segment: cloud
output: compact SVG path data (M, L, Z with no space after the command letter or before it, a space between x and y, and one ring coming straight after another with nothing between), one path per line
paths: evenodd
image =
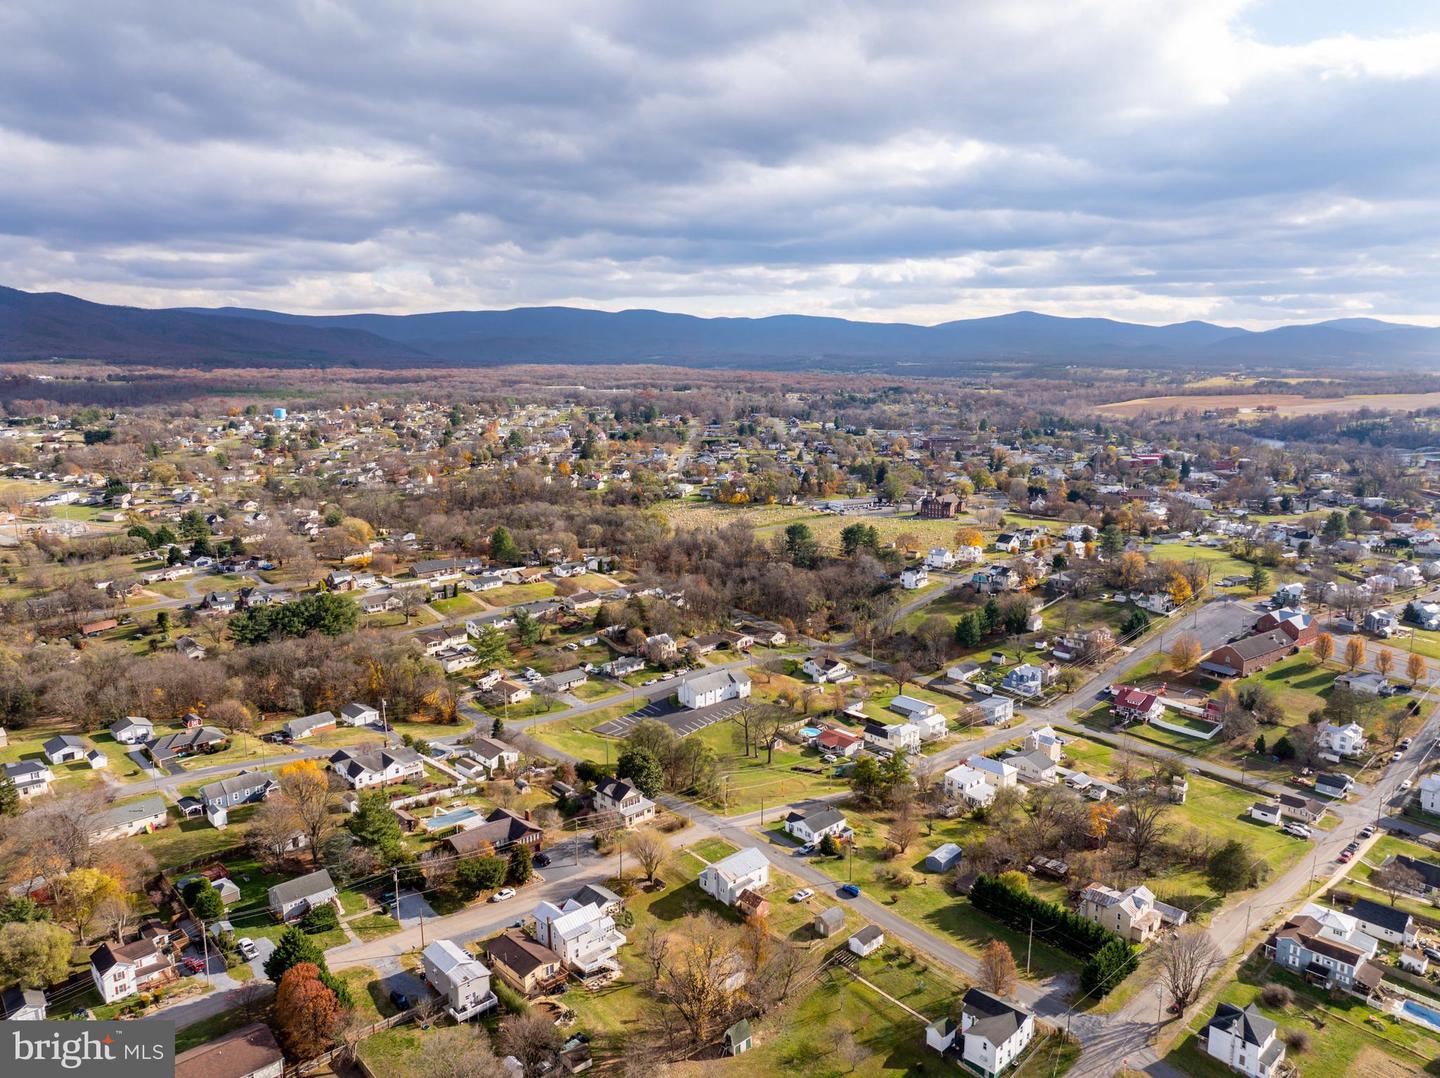
M1440 41L1433 29L1343 23L1307 39L1304 13L1230 0L1010 0L988 3L738 2L705 6L595 0L566 3L258 2L227 6L132 0L89 5L13 0L0 13L0 281L112 301L162 305L238 303L307 311L427 309L561 303L607 307L652 306L710 314L823 313L870 319L936 321L1022 308L1162 321L1199 317L1252 325L1365 313L1440 323L1440 268L1432 252L1440 220L1440 162L1429 124L1440 88Z

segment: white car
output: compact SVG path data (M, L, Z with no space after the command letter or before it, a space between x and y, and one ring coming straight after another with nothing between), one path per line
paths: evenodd
M791 900L795 902L803 901L813 897L814 893L813 889L805 888L796 892L791 896Z
M515 889L506 887L496 891L490 898L490 902L501 902L515 897L516 893Z
M1407 791L1413 786L1413 780L1408 778L1401 783L1399 788L1402 792Z
M1311 832L1309 828L1303 824L1293 821L1282 825L1282 831L1295 837L1310 839Z
M248 960L252 960L258 957L259 953L256 944L249 938L240 938L237 942L237 946L242 956Z

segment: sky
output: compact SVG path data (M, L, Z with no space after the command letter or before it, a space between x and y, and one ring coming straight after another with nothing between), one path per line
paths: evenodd
M1440 325L1440 3L1337 0L732 0L719 4L474 0L209 3L192 0L9 0L0 7L0 284L144 306L245 305L312 313L465 309L557 304L613 309L644 307L706 315L826 314L867 320L933 323L1023 309L1161 323L1197 318L1250 327L1360 315Z

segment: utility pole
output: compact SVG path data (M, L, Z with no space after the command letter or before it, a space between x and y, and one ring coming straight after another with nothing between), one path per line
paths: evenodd
M1030 972L1033 942L1033 916L1029 920L1029 927L1027 937L1026 973L1028 977Z

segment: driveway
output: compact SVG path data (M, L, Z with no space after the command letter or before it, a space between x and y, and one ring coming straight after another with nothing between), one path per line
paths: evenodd
M422 920L435 920L438 915L420 893L402 891L398 897L395 917L403 927L418 926Z

